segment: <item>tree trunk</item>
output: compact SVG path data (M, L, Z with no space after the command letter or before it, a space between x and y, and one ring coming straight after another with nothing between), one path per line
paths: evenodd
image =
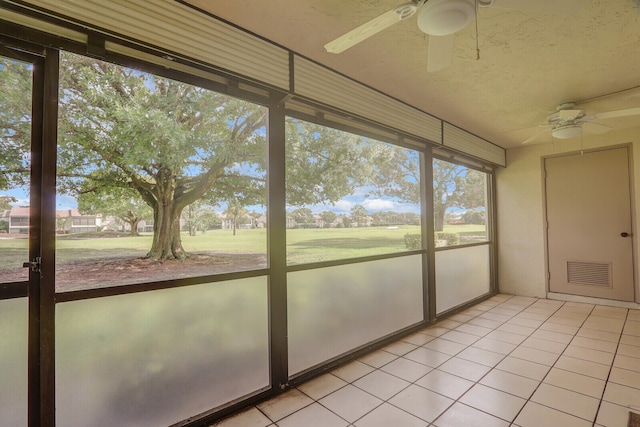
M234 216L233 219L233 236L237 235L236 234L237 222L237 217Z
M165 185L157 185L155 192L156 200L153 206L154 212L154 233L152 246L147 256L148 258L161 259L169 259L173 258L182 259L186 257L186 253L181 243L180 228L180 218L182 211L182 207L178 207L175 200L174 182L171 176L164 179L157 180Z
M445 209L443 208L436 207L434 210L434 227L436 232L440 232L443 231L444 219L445 213Z
M127 221L129 223L130 227L130 236L135 237L139 235L137 228L138 225L140 221L140 219L135 218L137 219L131 219Z

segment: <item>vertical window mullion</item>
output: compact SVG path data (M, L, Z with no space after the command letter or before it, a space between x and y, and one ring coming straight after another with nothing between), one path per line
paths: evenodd
M55 250L56 164L58 109L59 50L47 49L45 62L43 135L41 201L41 227L40 231L42 264L41 268L40 297L40 378L41 382L40 395L41 421L39 425L45 427L55 427Z
M434 210L433 199L434 195L433 186L433 157L431 150L427 150L425 154L421 157L422 161L421 170L421 186L422 208L423 247L426 248L423 261L426 268L425 281L425 285L424 320L430 322L435 320L436 316L436 294L435 271L435 239Z
M272 104L269 110L268 133L268 170L267 207L269 224L267 228L267 249L270 273L269 280L269 311L270 333L271 381L272 388L282 388L287 384L288 378L287 308L286 259L286 216L285 173L285 112L284 103L277 102Z

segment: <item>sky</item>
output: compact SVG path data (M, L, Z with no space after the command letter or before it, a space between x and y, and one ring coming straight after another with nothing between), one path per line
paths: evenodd
M337 214L350 214L352 208L359 204L364 206L366 210L370 213L385 211L391 211L399 213L413 213L420 214L420 206L416 204L399 202L397 200L367 197L366 195L371 193L371 188L362 187L357 189L355 193L349 196L344 197L333 205L331 203L300 206L287 206L287 210L291 211L301 207L305 207L311 209L313 213L319 213L325 211L331 211ZM12 204L14 206L29 206L28 190L21 188L15 188L8 191L0 191L0 196L4 195L15 197L18 201ZM56 199L56 209L60 210L77 208L77 200L72 196L61 194L57 194ZM267 209L260 205L252 205L245 208L250 211L263 212ZM226 205L219 205L214 209L221 212L226 209Z

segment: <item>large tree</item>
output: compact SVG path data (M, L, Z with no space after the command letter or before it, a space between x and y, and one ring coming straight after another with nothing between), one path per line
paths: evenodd
M357 227L363 227L367 225L368 217L368 213L366 209L363 205L357 204L352 207L350 212L352 221L357 224Z
M231 219L232 223L233 234L235 237L238 224L239 220L245 216L247 212L243 204L240 200L235 199L230 201L229 201L226 209L224 213L227 217Z
M31 66L22 62L0 57L0 178L0 190L22 186L28 186L30 167L30 144L32 107L31 102L32 85Z
M321 219L323 223L323 227L326 228L330 228L337 218L337 216L334 212L330 211L324 211L319 214Z
M17 203L17 199L15 197L11 196L1 195L0 198L0 212L1 212L5 210L10 210L13 206L11 205Z
M84 213L100 214L105 219L109 217L114 217L128 225L131 236L138 236L138 224L143 220L149 221L153 216L153 212L150 206L142 200L134 189L130 187L99 187L85 190L78 195L78 209Z
M195 86L80 56L63 54L61 60L59 151L59 165L60 189L77 194L92 188L99 192L120 188L131 188L153 210L154 238L148 256L153 258L186 257L180 234L180 218L184 208L207 195L216 186L232 187L244 177L264 180L266 108Z
M448 209L455 207L462 209L472 209L485 206L485 181L483 173L478 171L438 159L434 159L433 166L434 210L435 231L442 231L444 226L444 217Z
M435 231L443 231L445 213L451 208L472 209L485 206L485 182L483 173L478 171L439 159L433 159L433 189L434 193L433 202ZM409 203L419 203L420 197L420 176L419 157L417 153L400 147L394 147L391 156L384 162L380 163L377 170L376 181L379 187L378 193L388 195Z
M296 225L301 226L304 228L310 227L309 226L314 223L314 215L310 208L299 208L294 210L290 213L290 217L295 220Z

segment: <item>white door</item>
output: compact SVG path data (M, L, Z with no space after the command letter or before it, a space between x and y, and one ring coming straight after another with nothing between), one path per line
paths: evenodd
M623 147L545 159L548 258L550 291L555 292L628 301L634 301L634 277L629 164L627 147Z

